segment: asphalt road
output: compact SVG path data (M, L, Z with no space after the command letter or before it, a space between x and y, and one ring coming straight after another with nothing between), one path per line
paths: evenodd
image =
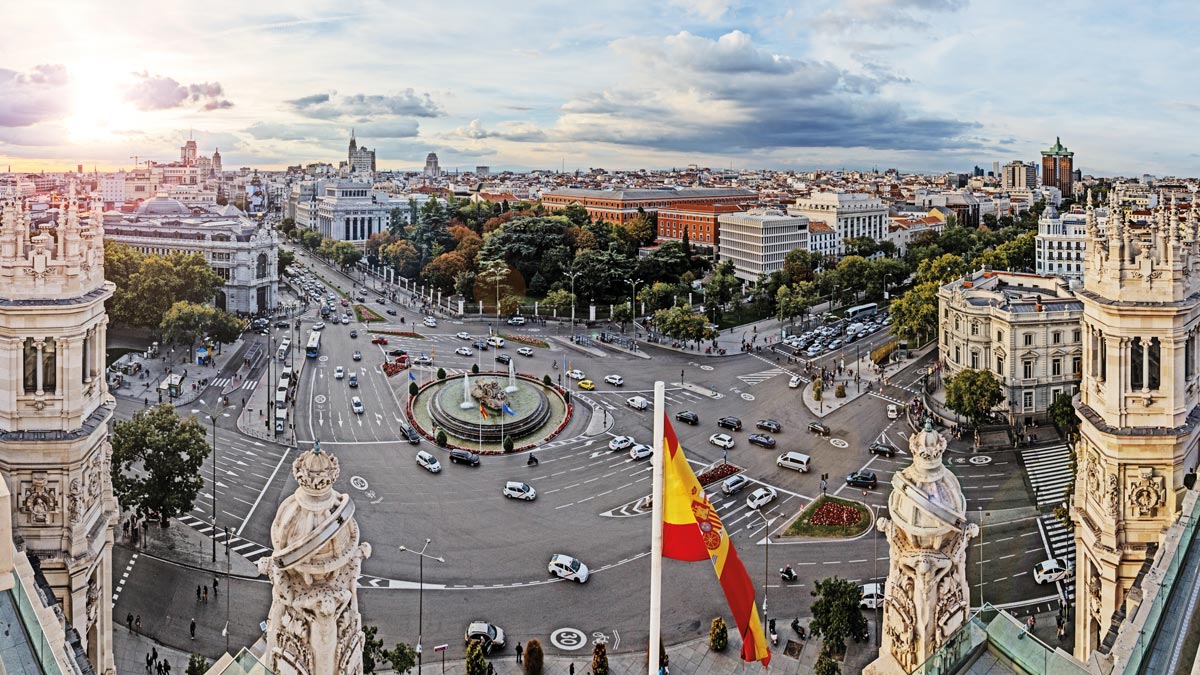
M418 560L398 546L418 547L429 537L429 552L446 562L425 562L423 629L425 647L448 642L451 658L462 653L461 635L468 621L483 618L502 625L514 641L538 637L551 653L575 653L558 629L575 628L592 640L599 633L618 648L643 648L646 640L650 516L636 506L650 492L650 465L606 448L615 433L650 442L651 415L623 405L626 397L651 392L656 379L667 382L667 414L691 409L701 417L699 426L674 425L689 458L697 467L725 460L726 454L707 440L719 430L736 438L727 460L745 468L754 485L728 498L712 486L712 499L756 585L768 585L769 615L786 621L809 612L811 582L834 574L863 583L887 573L887 549L872 531L852 541L826 542L778 540L774 538L820 491L820 474L829 473L829 492L858 499L884 513L891 476L906 465L907 454L877 458L865 450L872 441L885 439L906 452L908 429L885 414L887 404L912 398L919 383L919 363L892 380L894 385L861 397L822 419L833 431L827 439L804 430L813 417L787 380L804 367L767 351L713 358L644 346L649 360L606 349L602 358L553 341L530 358L517 356L514 343L499 351L512 355L521 373L558 375L568 361L596 382L596 391L573 391L612 421L607 433L584 435L590 406L577 406L579 418L550 446L538 449L539 466L527 467L524 456L485 457L478 468L444 464L441 474L430 475L412 461L417 448L400 440L399 423L409 378L404 373L387 380L380 367L390 348L433 356L433 366L414 368L415 377L427 380L441 366L451 373L492 366L496 350L456 356L459 330L486 337L487 324L439 319L437 328L422 327L421 316L404 304L376 304L372 293L372 309L395 308L392 329L417 330L425 339L388 336L388 346L371 345L369 327L355 323L325 329L321 357L308 363L298 395L297 431L302 449L316 438L341 461L340 489L353 495L364 537L375 550L365 565L360 600L366 623L379 625L385 640L417 640ZM1017 457L1003 452L984 455L947 455L947 466L958 476L976 519L983 505L984 537L968 553L973 590L994 604L1046 601L1058 591L1032 583L1031 566L1047 556L1034 518L989 527L990 511L1032 504L1032 496ZM277 503L294 488L284 448L255 442L218 426L218 464L218 524L236 524L247 542L264 544ZM664 637L670 642L703 633L712 616L728 614L709 565L666 563ZM553 552L576 555L594 571L586 585L550 579L545 565ZM141 559L130 576L186 586L192 571ZM773 450L750 446L746 440L760 418L773 418L784 425ZM811 454L814 470L806 475L776 468L774 458L787 449ZM780 496L762 511L767 521L745 506L745 497L758 483L774 487ZM269 591L263 584L244 582L244 612L264 615ZM535 502L510 501L500 494L506 480L528 481L540 494ZM861 468L876 472L880 488L866 491L843 487L842 477ZM154 609L154 595L126 592L118 599L118 617L130 608ZM504 327L503 332L545 337L555 335L555 326ZM716 428L716 420L725 414L743 419L739 433ZM788 562L801 574L798 583L782 584L776 571ZM357 390L333 376L338 365L360 376ZM602 381L606 374L622 374L626 385L613 388ZM366 412L357 416L349 408L352 395L362 398ZM681 386L681 381L717 392L712 398ZM208 518L208 497L200 497L196 518ZM860 346L863 354L886 337L875 334ZM832 365L839 354L818 358L817 364ZM341 279L335 271L322 267L325 279ZM304 336L315 317L302 318ZM362 362L350 360L354 349L363 352ZM420 449L442 452L423 440Z

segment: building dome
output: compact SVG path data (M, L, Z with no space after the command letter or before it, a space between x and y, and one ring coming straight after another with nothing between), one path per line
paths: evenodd
M192 215L190 209L180 201L161 194L143 202L137 209L136 213L140 216Z

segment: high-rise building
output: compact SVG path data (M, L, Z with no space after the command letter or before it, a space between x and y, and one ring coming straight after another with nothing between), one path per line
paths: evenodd
M219 176L222 171L222 163L221 156L219 152L219 148L216 148L211 159L211 169L213 173Z
M431 151L427 156L424 171L424 175L430 177L437 177L441 175L437 154Z
M1003 165L1001 177L1001 187L1006 190L1023 189L1035 189L1037 185L1037 168L1035 164L1018 161L1014 161Z
M197 145L195 141L190 139L180 148L181 154L181 163L185 166L191 166L195 164L198 153Z
M1060 139L1056 137L1055 145L1041 152L1042 158L1042 186L1057 187L1065 199L1072 195L1073 167L1073 153L1061 144Z
M367 173L376 171L376 161L375 152L364 147L358 147L353 131L349 143L347 167L350 173Z
M1200 218L1193 207L1182 218L1174 203L1159 202L1146 226L1132 227L1113 193L1107 225L1102 233L1088 196L1083 287L1076 292L1083 305L1082 330L1084 334L1082 383L1075 404L1080 421L1075 486L1070 507L1077 556L1075 567L1075 655L1084 662L1109 643L1106 637L1128 611L1127 597L1135 584L1158 573L1147 568L1171 523L1175 522L1186 494L1185 472L1196 466L1200 429L1194 414L1200 403L1200 236Z
M796 248L806 248L808 218L801 216L792 216L775 209L756 209L743 213L726 213L718 216L720 235L718 246L720 259L733 261L734 275L743 281L754 282L761 276L782 269L784 260L788 252Z
M98 207L82 220L73 193L55 235L32 232L23 204L7 204L0 215L0 313L0 362L6 364L0 382L0 469L12 498L12 533L31 560L36 558L51 595L59 599L68 636L74 634L96 673L115 673L112 639L112 552L115 525L120 518L112 491L108 424L116 405L106 386L106 317L104 303L114 294L114 284L104 279L101 213Z

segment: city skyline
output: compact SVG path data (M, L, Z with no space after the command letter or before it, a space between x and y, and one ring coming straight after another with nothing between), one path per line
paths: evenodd
M1077 154L1078 169L1094 175L1200 175L1198 154L1174 145L1200 101L1151 66L1195 52L1171 26L1185 26L1193 7L1175 6L1170 23L1134 8L1100 12L1086 5L991 5L953 0L864 0L796 6L711 0L644 8L622 2L571 9L533 2L516 9L423 7L419 10L368 4L292 3L287 8L219 3L161 13L148 3L134 3L121 13L70 1L36 14L16 12L0 66L0 161L19 171L133 167L134 157L171 161L173 149L191 134L205 154L220 147L226 166L276 167L343 158L351 130L378 153L380 169L420 170L427 152L437 152L445 169L613 168L687 166L794 169L895 167L907 171L959 171L1017 159L1031 161L1058 136ZM1070 56L1051 63L1038 56L1053 45ZM1112 59L1110 46L1120 43L1123 59Z

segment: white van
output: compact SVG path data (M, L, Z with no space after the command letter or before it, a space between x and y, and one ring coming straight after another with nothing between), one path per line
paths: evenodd
M810 456L798 452L790 451L780 455L777 460L777 466L794 470L799 472L806 473L810 471Z

